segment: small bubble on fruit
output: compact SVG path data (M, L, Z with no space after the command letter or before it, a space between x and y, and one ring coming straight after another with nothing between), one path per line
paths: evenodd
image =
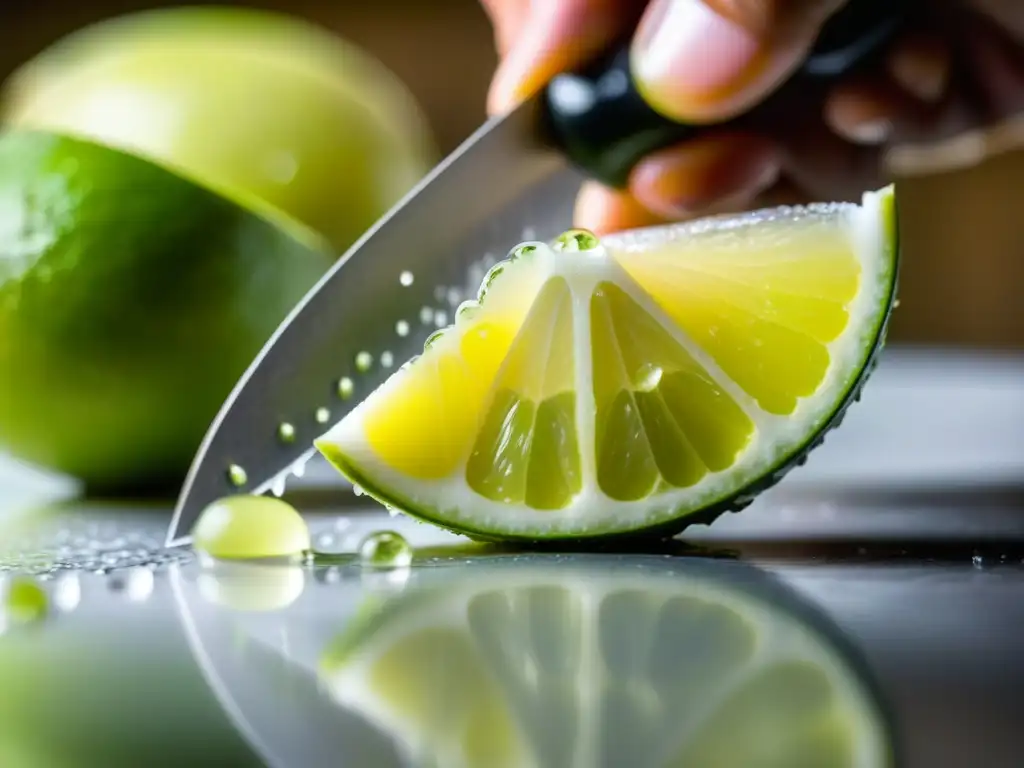
M248 479L246 470L241 466L237 464L231 464L227 470L227 477L230 483L236 487L241 487L245 485Z
M294 442L296 437L296 431L294 425L287 422L283 422L278 426L277 434L279 441L286 444L290 444Z
M326 424L330 419L330 411L325 407L320 407L316 409L314 416L315 420L318 424Z
M3 597L3 617L7 622L23 624L40 620L46 616L49 606L49 601L46 591L34 580L22 577L15 577L6 586Z
M555 250L562 252L580 252L592 250L598 247L599 241L596 235L588 230L578 229L573 229L563 233L556 238L554 245Z
M536 252L537 248L537 245L530 243L524 243L513 249L509 255L510 258L514 260L530 254Z
M256 559L299 555L310 547L310 537L307 525L296 509L283 500L264 496L239 495L224 498L210 504L204 509L192 530L193 544L197 550L217 559Z
M337 387L337 395L343 400L348 400L354 395L354 383L352 379L348 377L342 377L339 381Z
M355 358L355 365L358 372L363 373L368 372L372 366L373 362L373 357L368 351L360 351Z
M368 534L359 545L359 554L360 562L364 567L389 569L394 568L405 568L411 564L413 557L412 548L404 537L394 531L379 531Z
M634 386L637 391L646 393L652 391L657 388L661 380L663 373L662 368L656 365L650 364L644 364L637 370L634 382Z
M394 359L393 354L389 351L383 351L380 356L380 363L383 368L388 369L392 367L394 363Z
M408 322L404 320L399 320L396 324L395 328L396 334L400 337L406 337L410 331L410 327Z
M407 270L400 273L399 280L400 284L404 287L408 287L412 285L414 281L414 276L412 272Z

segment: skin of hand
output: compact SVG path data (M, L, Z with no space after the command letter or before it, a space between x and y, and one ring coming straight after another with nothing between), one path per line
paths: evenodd
M771 205L856 198L863 190L880 186L889 172L926 173L980 161L989 153L1021 141L1024 113L1024 3L1017 0L918 0L911 25L869 67L822 92L787 100L784 109L758 110L758 105L800 65L827 19L846 3L840 0L481 0L493 24L500 62L488 95L488 113L502 113L537 91L556 73L580 66L635 27L631 53L634 77L648 101L660 112L681 121L708 126L699 138L649 155L632 171L627 191L610 190L592 181L583 185L576 203L576 224L599 233ZM744 114L742 128L715 125ZM1016 131L991 131L1013 125Z

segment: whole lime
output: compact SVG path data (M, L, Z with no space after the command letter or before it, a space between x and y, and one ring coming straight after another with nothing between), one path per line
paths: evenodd
M273 215L280 212L323 234L339 252L347 248L424 175L437 158L425 117L403 84L382 64L352 44L306 21L269 12L223 8L179 8L138 13L100 23L68 36L21 68L6 83L1 112L7 124L85 138L152 160L252 209Z
M76 476L95 490L125 492L169 490L179 483L206 428L235 382L285 315L343 251L425 173L434 157L423 118L401 84L367 55L302 22L254 11L194 8L138 14L77 33L28 64L10 80L5 106L6 131L0 134L0 445L23 459Z

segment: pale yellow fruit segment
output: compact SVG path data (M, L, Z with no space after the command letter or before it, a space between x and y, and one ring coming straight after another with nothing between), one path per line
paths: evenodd
M831 363L827 344L841 335L849 321L849 305L860 288L861 269L847 225L841 218L823 218L795 224L789 220L758 222L755 239L741 228L697 231L682 239L665 242L645 251L616 254L621 265L675 323L768 413L791 414L800 398L812 395L822 383Z
M479 306L461 314L455 326L426 349L421 357L387 381L366 403L365 432L368 443L380 460L393 469L409 476L425 480L445 478L465 464L486 410L490 404L490 395L502 365L544 280L526 264L514 263L507 266Z

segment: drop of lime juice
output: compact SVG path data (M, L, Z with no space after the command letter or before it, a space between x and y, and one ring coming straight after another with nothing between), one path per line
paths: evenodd
M348 400L353 396L355 387L352 379L346 376L341 378L338 383L337 389L338 395L342 400Z
M244 486L248 479L246 470L241 466L237 464L231 464L227 470L227 476L230 483L236 487L240 487Z
M218 559L255 559L296 556L310 548L310 535L306 523L296 509L281 499L262 496L239 495L224 498L210 504L201 514L192 530L193 543L196 549Z
M24 624L40 620L45 617L49 609L49 602L47 594L43 588L34 580L22 577L15 577L8 583L3 596L3 617L9 622Z
M330 412L326 407L321 407L316 410L314 415L315 421L319 424L325 424L329 422L330 416Z
M277 434L279 439L282 443L289 444L294 443L296 436L296 431L294 426L288 422L284 422L279 425Z
M373 362L373 357L368 351L360 351L355 358L355 365L358 372L363 373L368 372L372 366Z
M370 568L390 569L407 567L411 564L413 557L413 551L407 540L398 533L391 531L377 531L366 535L359 547L359 558L362 566Z
M556 251L565 252L579 252L592 250L597 248L599 244L599 239L595 234L587 230L579 229L573 229L563 233L556 238L553 245Z

